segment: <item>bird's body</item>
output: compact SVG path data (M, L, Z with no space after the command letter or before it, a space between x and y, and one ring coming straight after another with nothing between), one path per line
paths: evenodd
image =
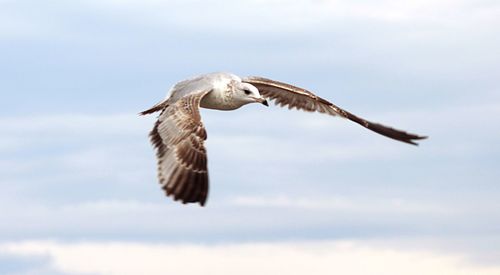
M244 88L252 89L252 92L258 94L258 92L256 88L248 86L248 84L242 82L241 78L233 74L216 72L202 75L179 82L172 87L166 99L155 106L159 106L161 104L171 104L188 95L202 91L210 91L203 96L200 102L200 107L209 109L224 110L235 110L250 102L237 100L236 93L237 88L246 89Z
M151 140L157 151L158 165L158 177L167 195L173 195L175 200L180 200L184 203L197 202L204 206L208 192L208 180L207 159L204 141L207 137L199 112L199 107L221 110L233 110L250 103L260 103L268 106L267 99L274 100L276 104L312 112L313 111L346 118L382 135L404 142L417 145L414 140L426 138L367 121L348 112L304 89L287 84L260 77L251 77L241 78L231 73L210 73L185 80L178 83L172 87L167 98L140 114L147 114L162 111L150 134Z
M241 102L234 100L235 93L235 89L231 87L239 84L237 83L241 83L241 79L237 76L232 74L222 73L213 73L211 74L204 75L204 77L209 79L212 86L212 91L203 97L200 103L200 107L211 109L224 110L234 110L239 108L244 105L243 102Z

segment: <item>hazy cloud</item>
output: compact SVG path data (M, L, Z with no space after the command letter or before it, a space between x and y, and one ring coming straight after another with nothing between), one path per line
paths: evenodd
M166 242L167 255L173 243L305 240L380 239L384 242L404 236L414 241L428 236L425 249L432 254L411 261L423 264L410 269L425 275L437 270L454 274L492 271L464 264L448 251L459 251L478 262L498 264L499 228L498 180L500 96L497 77L500 73L499 4L493 1L293 1L128 1L0 1L0 89L2 93L0 127L0 235L3 241L39 239L114 241L128 249L123 240ZM244 75L260 75L302 86L365 118L430 137L418 148L388 140L342 119L251 105L231 113L202 110L208 134L207 143L211 183L210 198L206 208L178 204L165 197L156 182L154 153L146 137L155 117L139 117L135 114L163 98L168 87L184 77L212 71L229 71ZM9 253L0 255L0 262L12 262L10 273L32 274L81 271L80 263L56 265L60 251L76 249L72 244L32 242L30 249L19 243L11 243L30 256L44 250L51 258L21 260ZM395 274L408 267L396 266L414 244L397 239L391 262ZM240 251L224 245L216 252L209 246L186 250L202 257ZM384 260L372 254L387 246L372 245L366 258ZM328 257L310 261L319 266L333 259ZM294 248L278 245L273 255ZM243 248L240 261L251 253ZM360 247L354 246L350 253L358 255ZM87 243L94 248L108 244ZM109 270L104 266L95 266L95 270ZM309 253L298 255L309 260ZM335 245L325 250L338 251ZM252 253L265 253L259 248Z
M175 245L113 242L109 243L76 243L36 242L4 243L0 245L0 250L17 256L50 255L49 266L54 270L67 274L178 274L182 275L197 274L330 274L340 273L348 275L355 274L440 274L458 275L464 274L498 274L500 270L499 266L482 266L469 262L459 253L442 254L431 250L392 247L382 243L366 243L355 241L338 241L340 242L270 243L232 244L211 246L203 245Z

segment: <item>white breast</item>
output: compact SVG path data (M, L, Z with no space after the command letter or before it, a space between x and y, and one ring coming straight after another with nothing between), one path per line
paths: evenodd
M222 91L219 89L215 89L203 97L199 105L204 108L222 110L234 110L242 106L234 103L232 99L232 93L228 91Z

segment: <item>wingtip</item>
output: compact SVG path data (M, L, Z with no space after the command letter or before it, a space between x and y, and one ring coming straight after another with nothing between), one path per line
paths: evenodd
M407 141L404 141L405 143L410 144L415 146L419 146L419 144L411 140Z
M415 142L415 140L423 140L428 138L428 136L421 136L413 135L412 137L406 140L399 140L401 141L415 146L419 146L419 143Z
M414 135L416 136L412 138L412 144L413 144L417 146L419 146L419 143L414 142L413 140L420 140L418 141L424 140L428 138L428 136L418 136Z

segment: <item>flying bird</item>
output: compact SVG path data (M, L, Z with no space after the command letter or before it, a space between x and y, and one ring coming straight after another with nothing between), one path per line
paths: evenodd
M152 143L156 150L158 179L167 196L172 196L175 201L179 200L185 203L199 203L202 207L206 203L209 186L209 180L207 166L207 155L204 145L207 135L200 116L199 107L220 110L234 110L251 103L260 103L268 107L268 100L274 100L276 105L312 112L318 112L346 118L368 129L385 136L406 143L417 145L416 141L427 137L412 134L363 119L341 108L303 88L261 77L253 76L242 78L230 73L210 73L185 80L177 83L170 90L166 98L149 109L139 113L143 115L161 112L154 126L149 135Z

